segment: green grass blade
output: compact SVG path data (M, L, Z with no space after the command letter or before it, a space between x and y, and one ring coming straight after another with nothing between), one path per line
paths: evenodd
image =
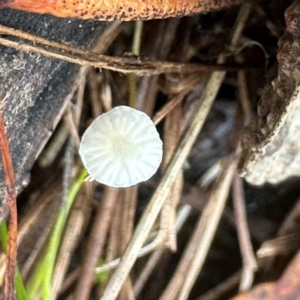
M21 275L19 271L18 267L16 267L15 281L15 285L17 300L28 300L27 294L22 280ZM0 224L0 239L2 247L4 250L5 251L7 250L8 236L8 232L7 225L5 221L2 221Z
M52 232L49 241L45 254L39 263L35 273L30 282L28 288L30 299L35 297L39 291L41 291L42 299L47 300L51 299L51 292L52 278L56 259L62 237L62 235L70 210L78 193L84 182L84 180L88 174L86 170L83 170L77 179L72 185L68 194L67 200L64 207L61 208L59 212Z

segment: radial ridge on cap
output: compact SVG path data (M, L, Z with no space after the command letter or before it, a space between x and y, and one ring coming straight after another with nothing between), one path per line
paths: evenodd
M118 106L106 113L102 114L93 121L82 136L79 152L84 165L92 178L101 183L113 187L128 187L147 180L155 174L161 162L163 153L161 140L154 124L151 120L148 115L138 110L125 106Z

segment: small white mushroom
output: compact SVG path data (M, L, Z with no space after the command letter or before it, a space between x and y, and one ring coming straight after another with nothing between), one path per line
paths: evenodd
M83 134L79 150L80 155L84 165L92 178L101 183L113 187L128 187L147 180L157 171L162 159L162 142L157 131L155 126L149 117L144 113L135 109L125 106L119 106L103 114L96 118Z

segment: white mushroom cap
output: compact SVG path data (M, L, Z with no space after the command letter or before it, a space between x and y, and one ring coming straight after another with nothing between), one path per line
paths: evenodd
M125 106L119 106L103 114L96 118L83 134L79 150L80 155L84 165L92 178L99 182L112 187L128 187L147 180L157 171L162 159L162 142L157 131L155 126L149 117L144 113L135 109Z

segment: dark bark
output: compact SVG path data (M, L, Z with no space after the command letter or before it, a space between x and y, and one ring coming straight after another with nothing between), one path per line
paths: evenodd
M32 166L40 152L58 123L66 97L74 88L74 84L78 78L79 66L34 54L26 54L13 49L0 46L0 104L5 99L2 109L11 151L15 173L17 187L19 191L28 183ZM51 16L30 14L6 9L2 9L0 13L0 24L24 31L57 42L64 42L77 47L90 48L95 38L101 34L105 23L94 21L83 21L68 19L59 19ZM5 211L5 193L1 192L0 197L0 221ZM3 171L0 171L0 186L3 192L4 183Z

